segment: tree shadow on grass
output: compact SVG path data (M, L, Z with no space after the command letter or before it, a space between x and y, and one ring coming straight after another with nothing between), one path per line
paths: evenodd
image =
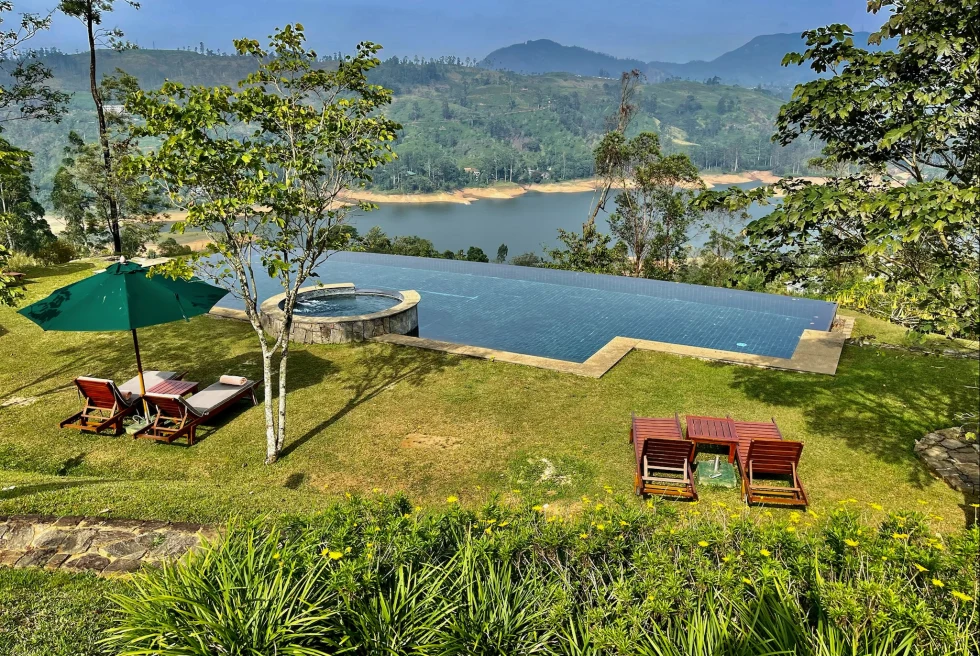
M87 486L115 482L115 479L93 479L91 480L78 480L31 484L27 485L16 485L11 489L0 491L0 501L8 500L26 496Z
M977 392L967 387L972 384L969 364L959 361L877 351L869 348L847 347L836 376L809 375L744 367L735 371L732 384L748 397L772 405L801 409L808 433L836 439L878 461L903 465L908 473L909 483L921 487L933 479L914 453L914 442L928 432L957 424L956 415L977 406Z
M34 268L30 268L24 271L25 275L25 281L29 286L33 280L35 281L50 277L65 276L92 269L93 270L98 269L103 267L87 262L77 262L58 265L54 265Z
M343 407L298 438L286 444L280 455L281 459L289 455L352 411L397 384L421 386L433 375L458 365L458 358L411 347L366 345L353 347L359 349L359 356L354 369L345 372L342 382L350 397Z

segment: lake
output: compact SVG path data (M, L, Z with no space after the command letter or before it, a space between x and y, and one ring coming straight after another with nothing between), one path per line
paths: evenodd
M580 232L595 195L591 192L561 193L542 193L533 191L511 199L480 199L469 205L457 203L381 203L378 210L350 217L350 223L363 235L373 226L379 226L389 237L415 235L430 240L438 251L466 249L470 246L478 246L493 260L500 245L507 244L510 257L530 251L541 256L544 250L558 245L557 232L559 228ZM690 244L695 247L702 245L708 237L708 231L693 226L689 232ZM597 219L601 231L609 233L607 214L601 211ZM749 212L754 218L764 215L769 208L753 206ZM746 189L756 187L760 183L748 183L736 186ZM193 233L188 233L181 241L193 240ZM611 197L606 208L612 210L614 205ZM164 236L170 227L163 227ZM743 226L732 226L737 231Z
M542 254L543 250L558 245L557 232L559 228L579 232L588 215L594 196L592 192L570 193L541 193L532 191L512 199L482 199L467 205L451 203L401 204L381 204L376 211L354 217L351 222L362 235L373 226L378 226L391 237L398 235L417 235L431 241L439 251L464 249L477 245L493 260L500 243L508 246L510 256L528 252ZM707 238L707 232L692 228L689 235L693 246L701 246ZM602 231L608 233L607 214L601 211L597 220ZM768 208L754 207L749 212L754 218L764 215ZM754 188L758 183L738 185L743 188ZM615 206L610 198L606 208L611 210Z

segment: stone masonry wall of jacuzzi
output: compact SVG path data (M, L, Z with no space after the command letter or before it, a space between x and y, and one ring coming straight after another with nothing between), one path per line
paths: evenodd
M328 343L333 344L362 341L388 334L418 336L418 319L417 306L421 297L414 289L395 292L383 292L356 290L352 282L302 288L299 292L301 298L311 299L338 294L367 293L391 296L397 300L395 305L385 310L368 314L344 316L314 316L294 314L290 341L302 343ZM261 304L260 311L262 325L268 332L278 332L282 324L284 314L281 307L285 293L269 298Z

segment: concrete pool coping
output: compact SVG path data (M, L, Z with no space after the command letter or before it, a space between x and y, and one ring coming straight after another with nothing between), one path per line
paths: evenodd
M375 337L372 341L426 349L464 356L517 364L599 379L632 350L654 351L704 360L764 368L831 375L835 375L845 340L851 335L855 319L841 316L830 331L804 330L791 359L735 352L625 337L616 337L582 363L410 336L389 334Z

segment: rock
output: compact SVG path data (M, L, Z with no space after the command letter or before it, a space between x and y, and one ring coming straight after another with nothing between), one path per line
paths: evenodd
M137 571L141 566L140 560L133 558L125 558L113 561L103 570L103 574L118 574L129 573Z
M950 438L941 441L941 446L949 450L956 450L962 448L966 446L966 444L956 439Z
M169 524L164 521L151 521L143 521L137 528L136 531L139 534L153 532L165 527Z
M34 536L34 528L32 525L18 522L10 525L7 532L0 541L0 549L13 550L24 550L32 543Z
M934 431L916 442L914 449L930 470L955 489L969 493L976 493L980 488L980 445L967 443L962 440L963 432L959 427Z
M54 524L54 526L59 527L75 527L85 518L77 516L66 516L58 519Z
M0 553L0 566L13 566L16 561L23 555L23 552L18 550L2 550Z
M67 537L60 547L60 551L70 554L77 554L86 552L89 549L94 538L99 532L95 529L88 528L86 529L80 529L69 532Z
M104 547L112 543L133 538L133 533L127 531L107 529L100 529L93 538L90 548L99 548Z
M82 570L87 570L101 572L105 567L109 565L109 559L97 554L88 553L74 558L66 562L62 567L67 569Z
M152 535L142 535L126 540L115 542L109 545L105 546L102 550L110 556L118 558L138 558L143 556L154 541Z
M56 569L60 567L67 559L71 557L71 554L57 553L50 558L45 565L45 569Z
M34 538L33 545L36 548L53 548L57 550L64 542L67 536L67 532L52 527Z
M56 549L51 548L49 549L33 549L24 553L22 557L15 562L14 567L22 568L23 567L42 566L56 553Z
M197 546L200 540L194 535L189 535L172 531L168 531L163 534L167 537L160 543L151 548L146 557L154 560L178 558L182 556L189 550Z

